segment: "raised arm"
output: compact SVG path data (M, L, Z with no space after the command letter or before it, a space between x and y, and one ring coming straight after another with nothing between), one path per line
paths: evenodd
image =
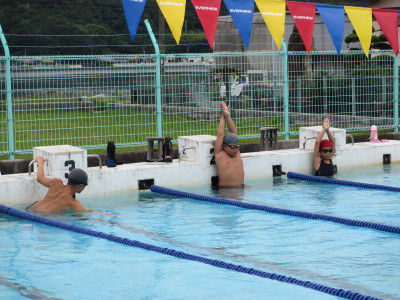
M217 154L222 151L223 140L224 136L225 124L225 118L223 113L222 111L221 116L217 131L217 138L214 147L214 153Z
M329 129L331 126L329 119L330 118L325 118L323 122L322 129L318 136L317 136L314 147L313 155L314 169L318 170L320 166L320 155L319 157L320 145L321 141L325 133L327 134L328 138L332 144L333 154L335 150L335 140L332 133L331 133Z
M49 178L44 175L44 160L42 156L38 156L35 160L37 162L38 166L38 171L37 178L38 182L47 187L49 187L52 179Z
M229 130L229 132L236 134L238 134L234 123L231 117L229 109L229 105L228 107L225 102L223 102L221 103L222 107L222 114L223 114Z

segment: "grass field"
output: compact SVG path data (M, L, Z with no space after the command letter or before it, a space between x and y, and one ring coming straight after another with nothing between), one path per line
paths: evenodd
M108 140L114 140L119 151L127 151L147 149L146 137L157 136L157 115L152 111L115 108L115 109L100 110L62 111L55 110L49 111L14 111L14 147L17 158L31 157L34 147L67 144L88 149L89 153L101 153L105 151ZM179 136L194 135L216 135L219 118L202 119L186 113L164 113L162 117L162 128L163 136L167 136L176 141ZM278 131L283 132L283 118L273 117L275 118L247 118L235 121L239 135L244 137L242 142L259 140L259 127L272 126L279 127ZM0 116L0 145L1 159L8 159L8 128L6 112L2 112Z

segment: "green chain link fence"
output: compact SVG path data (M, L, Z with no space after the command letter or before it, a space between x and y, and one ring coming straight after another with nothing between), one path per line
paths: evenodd
M372 58L367 58L362 51L343 51L339 57L335 52L313 52L309 55L303 52L249 52L161 55L161 107L162 135L177 140L178 136L207 134L215 135L220 115L220 102L225 101L229 104L241 138L259 138L261 127L278 127L280 136L297 135L299 127L319 125L326 116L330 117L334 127L344 128L349 132L369 129L373 124L381 128L398 130L398 62L390 51L371 51ZM0 58L0 136L0 155L12 157L18 154L31 154L34 146L42 146L68 144L88 149L105 150L108 140L114 140L119 150L134 150L147 145L146 137L158 135L158 127L156 96L156 55L110 55L106 56L78 56L10 57L11 75L8 80L6 73L6 58ZM11 102L7 101L7 80L11 81ZM8 108L12 110L12 123L10 121ZM285 100L285 89L288 96Z

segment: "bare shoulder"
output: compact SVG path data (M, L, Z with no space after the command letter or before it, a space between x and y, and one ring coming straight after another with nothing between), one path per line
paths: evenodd
M60 185L64 186L64 185L63 181L59 178L54 178L50 179L50 183L49 181L50 186L62 186Z

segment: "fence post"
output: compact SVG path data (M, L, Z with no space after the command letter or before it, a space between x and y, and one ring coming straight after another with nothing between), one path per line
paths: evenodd
M324 115L327 115L328 113L328 94L327 83L327 79L324 75L323 80L323 105Z
M354 76L352 79L351 77L352 87L352 116L355 116L356 114L356 89L355 85L356 85Z
M286 45L284 39L282 42L282 52L284 57L283 64L284 85L284 120L285 140L289 140L289 132L290 134L289 127L289 94L288 89L289 91L288 80L288 54Z
M0 36L1 42L3 46L6 60L6 88L7 110L8 131L9 151L9 156L10 160L14 160L14 134L13 136L14 130L14 125L13 127L14 122L13 115L12 100L11 77L11 59L7 41L1 26L0 24Z
M159 48L151 27L149 23L148 19L145 19L145 24L149 34L155 50L156 58L156 94L157 116L157 135L162 138L162 115L161 94L161 64L160 53Z
M296 79L297 85L296 83L297 89L297 111L298 113L302 113L302 107L301 109L302 102L302 98L301 93L302 95L302 90L301 83L303 78L299 76Z
M398 104L399 98L399 69L398 60L397 56L394 56L394 68L393 72L394 74L394 78L393 82L394 86L394 112L393 117L394 115L394 131L397 132L398 132L399 122L399 102Z

